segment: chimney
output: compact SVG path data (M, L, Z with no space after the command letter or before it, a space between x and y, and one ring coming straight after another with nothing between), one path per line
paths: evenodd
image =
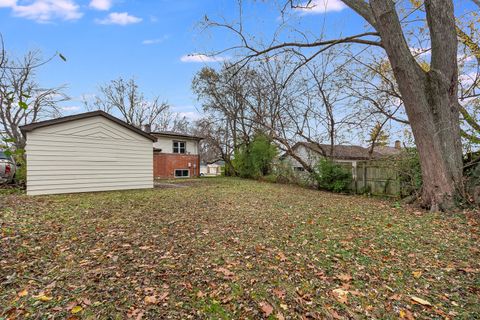
M151 133L151 126L150 124L146 124L142 127L144 127L143 130L143 131L147 133Z
M396 147L394 148L400 150L401 148L401 142L400 140L396 140L395 143L394 147Z

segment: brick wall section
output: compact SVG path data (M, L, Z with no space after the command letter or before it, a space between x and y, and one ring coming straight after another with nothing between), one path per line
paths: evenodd
M154 178L160 179L175 178L174 174L176 169L188 169L190 172L190 177L198 177L200 168L200 156L198 155L175 154L169 153L162 153L154 152ZM192 166L188 167L189 162ZM196 164L196 168L194 168L194 164Z

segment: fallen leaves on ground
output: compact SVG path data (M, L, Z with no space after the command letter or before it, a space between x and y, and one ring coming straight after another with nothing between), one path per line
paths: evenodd
M71 313L74 314L81 312L83 309L81 306L76 306L71 309Z
M333 295L338 302L345 304L348 302L348 296L349 292L340 288L338 288L333 290L332 291Z
M145 319L343 319L389 319L474 318L480 313L478 279L480 267L479 224L475 215L430 213L406 208L395 208L387 201L359 196L340 195L290 186L227 178L172 181L185 187L177 188L32 197L18 193L2 196L0 208L0 319L81 319L110 318L138 320Z
M425 306L432 306L431 303L426 300L415 296L411 296L411 299L415 302Z
M260 308L262 311L265 317L269 317L272 313L273 312L273 308L269 303L264 301L259 303Z

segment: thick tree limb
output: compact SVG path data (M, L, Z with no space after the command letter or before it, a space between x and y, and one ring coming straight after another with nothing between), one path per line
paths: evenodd
M342 0L344 3L356 12L361 16L371 25L375 28L376 28L376 21L371 9L368 4L368 3L362 0Z
M452 85L452 90L456 90L458 70L457 63L457 35L455 31L456 27L452 0L426 0L425 4L428 26L430 30L431 46L431 71L440 71L448 82L451 87Z

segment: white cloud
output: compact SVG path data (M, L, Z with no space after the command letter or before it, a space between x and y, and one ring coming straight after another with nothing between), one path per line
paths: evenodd
M322 14L328 12L337 12L347 8L347 6L340 0L313 0L307 7L307 2L303 6L305 7L301 7L294 9L299 11L303 14Z
M16 0L0 0L0 7L12 7L16 6Z
M177 112L176 114L181 118L185 117L188 120L193 122L194 121L198 120L202 117L201 114L195 111L192 111L188 112Z
M144 45L149 45L158 44L163 42L169 38L170 37L166 35L159 38L151 39L149 39L143 40L142 43Z
M113 2L113 0L91 0L89 7L90 7L97 10L105 11L109 10L112 6Z
M96 22L100 24L109 24L126 25L138 23L142 21L142 19L141 18L130 15L126 12L119 13L115 12L108 14L107 18L99 20L97 18Z
M7 0L0 0L0 7L8 7L12 9L14 16L26 18L41 23L47 23L54 19L69 20L75 20L79 19L84 15L80 11L80 6L71 0L37 0L31 1L27 4L17 4L17 1Z
M79 106L65 106L61 108L64 111L76 111L81 109L81 107Z
M192 63L202 63L221 62L225 61L228 59L226 57L216 56L209 56L202 54L188 54L190 55L185 55L180 58L181 62Z

